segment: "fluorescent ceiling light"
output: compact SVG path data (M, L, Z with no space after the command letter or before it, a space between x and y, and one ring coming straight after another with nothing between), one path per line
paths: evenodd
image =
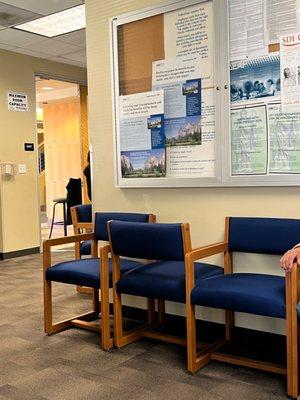
M40 18L34 20L26 23L14 26L15 28L48 37L52 37L64 34L85 28L86 25L85 20L85 6L84 4L59 12Z
M45 86L40 89L44 90L53 90L53 88L49 86Z

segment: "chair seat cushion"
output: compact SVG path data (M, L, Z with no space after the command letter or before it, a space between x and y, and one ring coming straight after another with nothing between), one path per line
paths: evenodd
M92 244L91 240L87 240L89 241L85 241L80 244L80 255L91 255L91 248Z
M191 294L191 300L192 304L205 306L229 310L259 315L281 318L285 318L285 279L279 276L249 273L235 273L233 274L218 276L203 281L194 287Z
M123 275L117 283L117 292L145 297L155 298L184 303L186 298L185 289L185 265L183 261L159 261L149 264L145 264ZM219 274L223 274L223 269L217 266L201 263L196 263L195 268L195 278L197 283L208 277Z
M99 258L88 258L90 259L75 260L64 262L51 266L46 272L46 280L59 282L76 285L89 287L96 288L100 288L100 275ZM141 264L139 262L123 259L121 261L121 272L122 274ZM112 262L109 258L109 283L111 288L112 282Z

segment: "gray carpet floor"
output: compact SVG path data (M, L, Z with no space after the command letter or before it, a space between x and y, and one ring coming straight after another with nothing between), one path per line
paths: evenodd
M55 399L60 400L72 399L151 400L204 400L243 399L270 400L285 399L285 377L213 362L193 376L186 373L185 349L177 346L148 340L139 341L122 349L105 352L100 349L98 335L74 328L52 336L46 336L43 331L42 266L42 258L39 254L0 262L0 399L29 400ZM54 316L58 319L89 310L90 303L88 296L77 294L72 286L56 284L54 288ZM54 253L53 261L58 262L70 257L70 252Z

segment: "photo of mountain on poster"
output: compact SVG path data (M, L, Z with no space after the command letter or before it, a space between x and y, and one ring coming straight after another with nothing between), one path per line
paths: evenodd
M192 116L194 117L189 117L169 119L165 119L165 126L166 146L174 146L193 145L197 145L201 144L202 140L201 121L201 117L197 116Z
M158 149L146 151L127 151L121 152L121 170L123 178L159 178L165 176L165 148L162 149Z

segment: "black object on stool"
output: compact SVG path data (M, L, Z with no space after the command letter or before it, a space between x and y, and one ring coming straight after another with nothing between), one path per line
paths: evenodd
M82 187L81 178L70 178L70 179L66 187L67 191L67 194L66 198L62 198L54 199L53 213L51 226L50 230L49 239L51 238L52 233L54 224L59 224L64 226L64 236L67 236L67 225L71 225L72 223L70 208L77 205L82 204ZM63 221L55 222L55 209L57 204L63 204Z

